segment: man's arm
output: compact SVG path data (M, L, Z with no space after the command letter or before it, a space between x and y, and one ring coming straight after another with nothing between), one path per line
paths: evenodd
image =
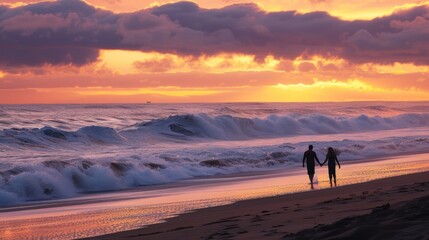
M321 167L322 165L319 160L316 153L314 151L314 155L316 160Z
M306 152L305 151L303 158L302 163L303 165L303 169L305 166Z

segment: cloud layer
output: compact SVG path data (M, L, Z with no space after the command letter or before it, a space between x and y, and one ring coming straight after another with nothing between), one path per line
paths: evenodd
M373 63L390 64L396 62L429 65L429 6L420 6L394 13L394 14L366 21L347 21L331 16L325 12L316 12L301 14L293 11L275 12L265 12L253 4L240 4L217 9L204 9L191 2L181 2L124 14L116 14L106 10L98 9L80 0L61 0L54 2L37 3L16 8L0 6L0 70L17 67L52 65L71 65L80 66L96 61L99 54L99 49L116 49L168 53L193 56L212 55L223 53L235 53L253 55L260 61L269 55L284 59L292 59L317 55L327 58L334 57L343 58L352 63Z

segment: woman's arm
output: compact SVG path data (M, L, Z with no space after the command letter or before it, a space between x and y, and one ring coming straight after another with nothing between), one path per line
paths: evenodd
M328 160L328 154L325 159L325 161L320 165L323 166Z
M335 157L335 161L336 161L339 167L340 170L340 167L341 169L340 164L338 160L337 157Z

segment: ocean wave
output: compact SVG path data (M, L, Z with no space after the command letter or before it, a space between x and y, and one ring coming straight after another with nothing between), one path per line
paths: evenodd
M177 135L191 137L227 140L239 140L257 138L264 138L290 136L322 134L332 134L373 131L418 127L428 126L429 122L429 114L403 114L391 117L385 117L361 115L356 117L333 117L325 115L270 115L266 118L249 118L237 117L229 115L211 116L204 114L197 114L177 115L162 119L158 119L143 123L137 125L139 130L149 130L160 134Z
M141 140L148 137L161 141L176 140L188 141L205 139L224 140L239 140L283 137L304 135L333 134L377 131L407 128L424 127L429 125L429 114L408 113L389 117L385 117L362 115L354 117L333 117L325 115L270 115L265 118L247 118L228 115L211 116L206 114L196 114L176 115L144 122L120 130L102 126L85 126L73 132L51 127L28 129L6 129L0 132L0 144L30 147L48 147L55 143L66 146L67 142L71 143L94 144L122 144L126 143L133 144L137 138ZM141 144L146 141L137 141Z
M3 130L0 134L0 144L11 146L24 147L35 147L39 148L56 147L62 146L66 148L69 144L78 143L85 145L92 144L119 144L127 139L121 136L119 132L109 127L93 126L89 126L87 127L83 127L76 131L67 131L51 127L47 127L30 129L15 129L17 128Z

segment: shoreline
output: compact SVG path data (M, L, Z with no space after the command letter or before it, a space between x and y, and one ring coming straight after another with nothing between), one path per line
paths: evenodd
M429 171L391 177L325 189L274 196L240 201L227 205L201 209L183 214L169 219L162 223L151 225L138 229L93 237L84 239L196 239L216 239L220 238L247 239L279 239L304 230L336 222L342 219L369 214L375 209L387 206L392 209L396 209L408 202L417 201L416 199L428 196L429 188Z
M129 193L156 190L162 190L180 187L190 187L189 182L194 181L205 181L213 179L217 180L248 177L251 179L254 178L259 178L270 174L283 173L287 171L297 171L301 170L301 162L299 164L290 168L290 166L284 168L266 169L255 171L233 173L194 177L192 178L182 179L172 182L134 187L122 189L90 192L84 192L72 197L61 198L41 200L25 201L14 204L0 206L0 213L14 212L17 211L32 210L77 205L89 203L92 201L95 203L113 201L110 199L99 200L99 198L91 199L94 197L102 197L103 195L114 194ZM375 163L402 157L426 154L429 154L427 151L415 151L413 152L406 152L399 154L386 155L373 157L373 158L349 160L342 163L346 166L369 163Z

